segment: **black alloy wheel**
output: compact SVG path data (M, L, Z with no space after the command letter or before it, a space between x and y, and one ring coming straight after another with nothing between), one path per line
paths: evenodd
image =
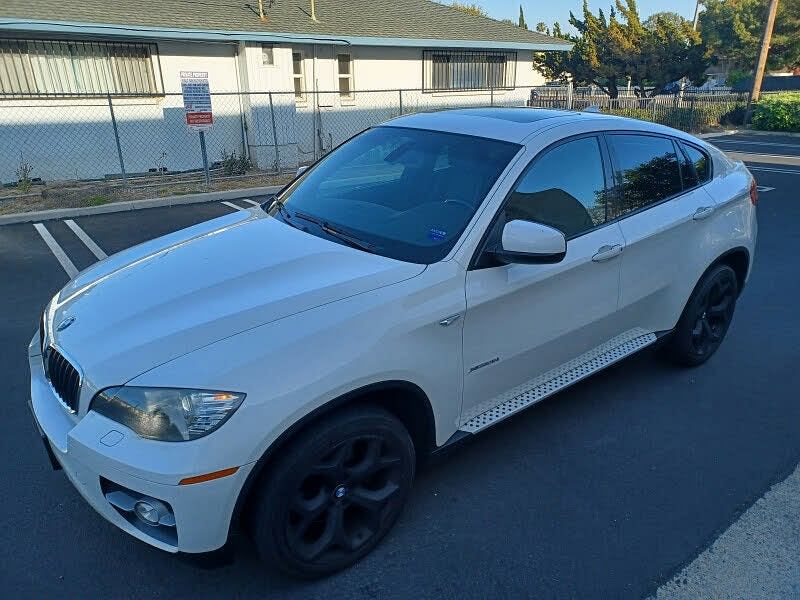
M315 579L351 565L371 550L390 529L398 517L409 494L415 466L415 454L413 444L405 428L394 416L377 407L363 406L321 420L317 426L294 441L282 459L262 483L254 504L253 537L260 554L267 563L294 577Z
M709 271L696 287L677 325L665 347L666 354L672 361L685 366L697 366L709 359L719 348L731 324L738 295L738 282L734 271L728 265L718 265Z
M356 551L380 531L386 516L392 513L401 497L401 489L403 480L401 451L377 435L358 435L341 442L311 467L295 492L289 506L286 522L286 535L291 551L304 560L327 562Z
M703 297L699 299L696 311L695 323L691 332L692 348L699 358L714 351L721 341L732 319L736 296L735 281L722 277L714 280L709 287L705 289Z

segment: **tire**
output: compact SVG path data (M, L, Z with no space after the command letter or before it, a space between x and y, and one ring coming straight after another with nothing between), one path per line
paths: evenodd
M738 295L738 283L736 275L732 268L724 264L715 266L706 273L695 288L675 328L663 349L666 357L675 364L692 367L702 365L717 351L725 336L732 320Z
M379 407L359 406L325 417L290 443L280 459L256 487L253 499L250 532L260 557L268 565L292 577L304 579L319 578L348 567L370 552L394 525L409 495L415 468L415 449L407 430L397 418Z

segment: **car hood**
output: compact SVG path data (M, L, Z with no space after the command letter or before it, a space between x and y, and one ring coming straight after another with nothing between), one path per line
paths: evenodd
M48 307L46 316L48 335L97 387L121 384L151 368L223 338L322 305L414 277L424 270L424 265L407 263L368 253L307 234L254 209L221 217L127 249L86 269L60 291Z

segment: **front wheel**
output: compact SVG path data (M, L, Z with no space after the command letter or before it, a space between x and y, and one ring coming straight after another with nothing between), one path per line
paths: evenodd
M678 364L686 366L697 366L707 361L717 350L721 344L731 323L738 294L738 281L732 268L726 265L718 265L709 271L697 285L676 327L664 348L667 358Z
M402 423L391 414L377 407L361 406L326 417L291 443L283 456L256 490L251 533L261 558L290 576L302 578L318 578L347 567L371 551L395 523L407 499L414 475L415 453L411 438Z

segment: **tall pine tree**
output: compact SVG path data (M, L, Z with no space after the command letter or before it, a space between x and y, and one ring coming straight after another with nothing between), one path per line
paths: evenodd
M524 29L528 29L527 25L525 21L523 10L522 6L520 4L519 11L518 26Z

